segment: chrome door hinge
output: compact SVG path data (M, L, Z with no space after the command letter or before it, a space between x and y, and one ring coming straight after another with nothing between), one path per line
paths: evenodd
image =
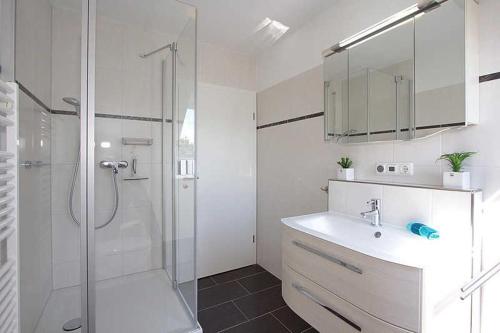
M256 239L255 235L253 235L252 240L253 243L255 243Z
M256 115L254 111L253 114L253 120L256 120Z

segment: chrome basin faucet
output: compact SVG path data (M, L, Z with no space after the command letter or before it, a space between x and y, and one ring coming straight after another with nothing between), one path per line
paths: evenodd
M368 205L370 205L371 210L366 212L362 212L361 215L363 218L368 219L368 217L371 221L371 225L378 227L381 226L380 220L381 200L379 199L372 199L367 202Z

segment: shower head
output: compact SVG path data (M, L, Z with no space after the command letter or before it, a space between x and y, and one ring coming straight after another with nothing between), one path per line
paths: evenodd
M80 107L80 103L78 99L71 97L63 97L62 100L68 104L72 105L76 107Z
M75 111L76 111L78 118L80 115L80 102L78 99L71 97L63 97L62 100L66 103L71 105L75 107Z

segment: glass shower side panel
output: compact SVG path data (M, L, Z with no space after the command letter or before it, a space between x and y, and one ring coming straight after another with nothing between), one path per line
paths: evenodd
M79 122L76 111L80 94L82 10L80 2L34 1L16 1L16 79L20 87L19 131L19 196L20 212L19 216L20 258L20 323L22 333L60 332L66 322L81 316L80 261L80 227L71 217L70 204L75 215L79 220L79 176L75 184L75 195L70 203L69 196L78 153Z
M20 324L22 332L35 333L40 318L53 290L52 257L51 195L51 157L50 153L51 137L51 124L50 114L22 91L19 98L19 171L19 228L20 272Z
M196 12L194 7L176 45L176 97L173 121L175 173L174 178L174 234L176 246L176 278L180 292L190 309L194 317L196 317L197 299L196 260L196 226L195 211L196 189L196 82Z
M89 255L93 262L89 290L94 289L95 307L89 316L95 318L96 332L124 333L147 332L190 332L195 328L194 307L189 311L185 303L195 304L194 284L194 173L188 183L188 191L174 179L174 152L182 151L182 159L190 159L191 170L194 166L194 120L190 121L194 115L194 34L190 34L193 18L186 14L187 6L172 0L148 0L123 3L116 0L96 0L96 20L95 53L90 44L89 54L95 54L95 117L88 122L94 124L94 180L94 212L95 230L90 230ZM181 135L180 149L173 149L174 143L179 143L174 133ZM186 245L179 245L179 234L186 235ZM174 106L174 102L185 110L181 117ZM174 212L183 211L177 215L181 222L175 223ZM174 119L182 119L182 125L174 125ZM179 52L175 55L175 46L178 39ZM184 263L183 269L179 268L178 262Z

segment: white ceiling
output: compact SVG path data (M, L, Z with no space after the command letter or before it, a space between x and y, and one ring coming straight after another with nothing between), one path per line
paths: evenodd
M180 3L190 4L198 9L198 40L210 43L244 53L254 54L261 48L272 44L256 34L256 28L266 17L280 22L291 28L288 33L298 29L310 19L335 3L338 0L178 0L98 0L98 10L99 14L133 23L143 23L176 34L183 28L187 13L192 8L187 8ZM53 6L69 8L76 10L81 9L81 0L49 0Z
M256 52L260 45L256 44L254 33L260 22L267 17L280 22L290 27L288 34L294 30L299 28L313 17L334 4L337 0L183 0L183 2L193 5L198 8L198 37L199 41L211 43L245 53L252 54Z

